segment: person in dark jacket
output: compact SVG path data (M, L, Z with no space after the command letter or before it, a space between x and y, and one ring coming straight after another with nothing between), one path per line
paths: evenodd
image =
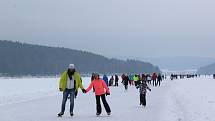
M146 98L147 88L150 92L151 90L148 86L146 82L146 80L143 80L139 87L140 99L140 105L141 105L145 107L146 105Z
M162 77L160 73L157 78L157 81L156 86L160 86L161 85Z
M91 83L95 78L95 73L92 73L91 78ZM93 88L93 92L95 92L94 86Z
M114 77L112 75L109 81L109 86L113 86Z
M126 91L128 89L129 77L130 76L124 75L123 79L122 80L123 85L124 85Z
M115 76L115 86L118 86L119 77L116 75Z

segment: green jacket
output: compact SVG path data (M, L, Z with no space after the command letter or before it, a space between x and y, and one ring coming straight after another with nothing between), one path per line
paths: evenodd
M62 91L66 91L65 90L67 86L67 83L68 75L66 70L61 76L59 86L59 90L61 87ZM77 72L75 72L74 75L75 85L75 89L78 90L78 88L84 89L82 83L80 74Z
M138 76L134 76L133 79L134 81L138 81L139 79L139 77Z

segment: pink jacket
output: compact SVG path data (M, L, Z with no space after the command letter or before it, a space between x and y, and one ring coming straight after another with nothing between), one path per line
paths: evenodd
M89 86L86 90L86 92L89 92L92 88L93 86L95 90L95 95L101 95L107 93L105 92L110 93L109 89L107 87L105 82L103 81L105 80L99 79L97 80L93 80Z

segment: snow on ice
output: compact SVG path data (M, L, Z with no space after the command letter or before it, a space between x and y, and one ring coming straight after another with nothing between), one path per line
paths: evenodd
M60 110L62 95L58 90L58 84L59 78L26 78L8 79L0 78L0 117L0 121L72 121L70 120L77 121L214 121L215 109L215 98L214 94L215 90L215 80L211 78L203 76L199 78L175 80L172 81L168 79L163 82L161 87L152 87L152 92L147 92L147 107L143 107L139 105L139 91L134 87L129 87L128 91L124 91L124 87L121 85L118 87L110 87L111 95L107 97L107 100L110 105L112 112L111 116L108 117L103 107L102 115L96 118L95 99L93 92L84 95L80 90L77 98L75 100L74 117L70 117L69 112L69 103L68 101L66 111L63 117L59 118L57 114ZM84 86L86 88L90 82L90 78L83 78Z

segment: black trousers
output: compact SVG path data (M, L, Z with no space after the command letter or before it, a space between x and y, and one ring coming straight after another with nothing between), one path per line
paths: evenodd
M146 106L146 94L140 94L140 105Z
M153 86L157 86L156 81L157 80L153 80Z
M137 81L134 81L135 86L137 87L138 83L137 85Z
M107 113L110 113L111 111L111 110L106 100L106 98L105 94L101 95L96 95L96 101L97 113L101 114L102 110L101 106L100 99L101 98L104 106Z
M125 86L125 90L129 89L128 88L128 85L123 85Z
M159 79L157 82L158 87L159 86L161 85L161 81Z
M118 82L115 82L115 86L118 86Z

